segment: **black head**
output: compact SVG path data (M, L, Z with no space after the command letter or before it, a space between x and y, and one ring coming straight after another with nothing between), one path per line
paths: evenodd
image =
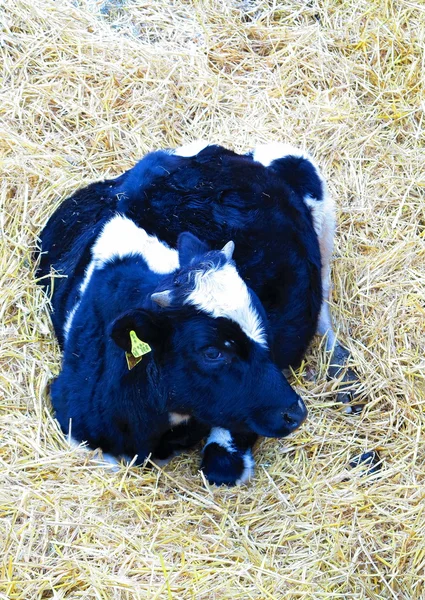
M229 242L221 251L211 251L193 235L186 233L180 236L178 245L180 268L165 278L152 296L148 307L123 314L112 326L112 336L116 343L127 352L130 348L129 331L134 330L139 338L147 342L152 347L152 356L161 370L162 383L167 393L167 410L190 415L211 427L222 427L241 432L254 432L264 436L275 437L287 436L305 420L307 413L304 403L292 388L273 361L267 344L268 326L265 313L258 299L240 277L232 260L233 243Z

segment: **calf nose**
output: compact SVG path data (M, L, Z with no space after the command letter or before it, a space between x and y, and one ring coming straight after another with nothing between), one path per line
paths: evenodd
M292 394L293 399L295 395L295 401L289 405L283 403L278 406L274 405L270 407L265 406L256 408L253 413L249 416L246 422L248 430L267 437L285 437L297 429L307 417L307 410L304 403L298 395Z
M282 417L285 424L289 429L293 431L299 427L305 420L307 416L307 410L305 405L299 395L297 401L292 404L289 408L282 412Z

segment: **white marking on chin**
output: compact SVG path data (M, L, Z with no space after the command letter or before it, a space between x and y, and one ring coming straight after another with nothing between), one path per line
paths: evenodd
M227 263L224 266L206 271L198 271L194 273L195 283L195 288L184 302L193 305L215 318L222 317L227 318L237 323L245 334L263 347L267 347L266 335L259 315L252 305L251 298L247 286L238 273L234 265Z
M169 422L171 426L175 426L184 423L188 422L190 419L190 415L182 414L174 412L170 412L169 415Z
M216 427L212 429L205 445L205 449L210 443L215 443L224 448L227 452L232 453L236 452L231 434L228 430L220 427Z
M287 156L293 156L306 159L311 161L311 158L308 153L289 144L278 142L272 142L267 144L263 144L256 147L253 152L253 159L267 167L275 160L283 158Z
M64 336L66 341L71 328L73 319L79 307L81 299L89 284L95 269L100 269L113 259L136 255L142 256L151 271L160 274L170 273L179 268L179 260L177 250L169 248L166 244L160 241L156 236L152 236L129 219L117 213L105 224L92 249L92 259L86 270L84 278L79 288L80 298L69 313L64 326Z
M203 140L197 140L185 145L180 147L176 149L174 154L178 156L185 157L190 157L195 156L210 144Z
M237 485L240 485L246 483L253 477L254 473L255 462L252 456L251 450L247 450L244 454L243 457L244 466L244 470L240 478L236 482Z

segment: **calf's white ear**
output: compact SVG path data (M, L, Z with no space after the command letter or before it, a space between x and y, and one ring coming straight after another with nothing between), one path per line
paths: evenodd
M172 294L170 290L165 290L165 291L153 293L151 296L151 300L160 306L165 308L170 306L172 301Z
M235 245L233 241L229 241L222 249L221 251L224 253L227 261L230 261L232 258L235 247Z

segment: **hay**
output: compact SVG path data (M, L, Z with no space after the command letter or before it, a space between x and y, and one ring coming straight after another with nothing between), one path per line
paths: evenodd
M1 9L2 98L0 107L1 193L0 549L0 599L175 599L423 598L425 573L425 355L424 351L425 227L424 75L425 11L422 3L405 0L290 1L280 3L165 0L120 2L29 0L2 0ZM316 341L294 381L311 409L308 423L288 440L262 440L256 452L258 464L255 481L243 489L210 489L198 472L198 453L183 455L163 470L126 468L113 473L79 449L69 450L52 417L44 394L47 383L59 369L60 355L52 335L45 297L35 284L31 255L38 232L60 201L80 185L122 172L150 149L180 144L201 136L244 151L261 142L280 138L310 149L323 167L338 205L339 223L334 268L334 313L342 338L351 350L370 403L361 417L348 417L334 406L331 387L325 380L326 357ZM349 469L349 459L367 449L379 449L384 463L379 475L361 476L362 468Z

